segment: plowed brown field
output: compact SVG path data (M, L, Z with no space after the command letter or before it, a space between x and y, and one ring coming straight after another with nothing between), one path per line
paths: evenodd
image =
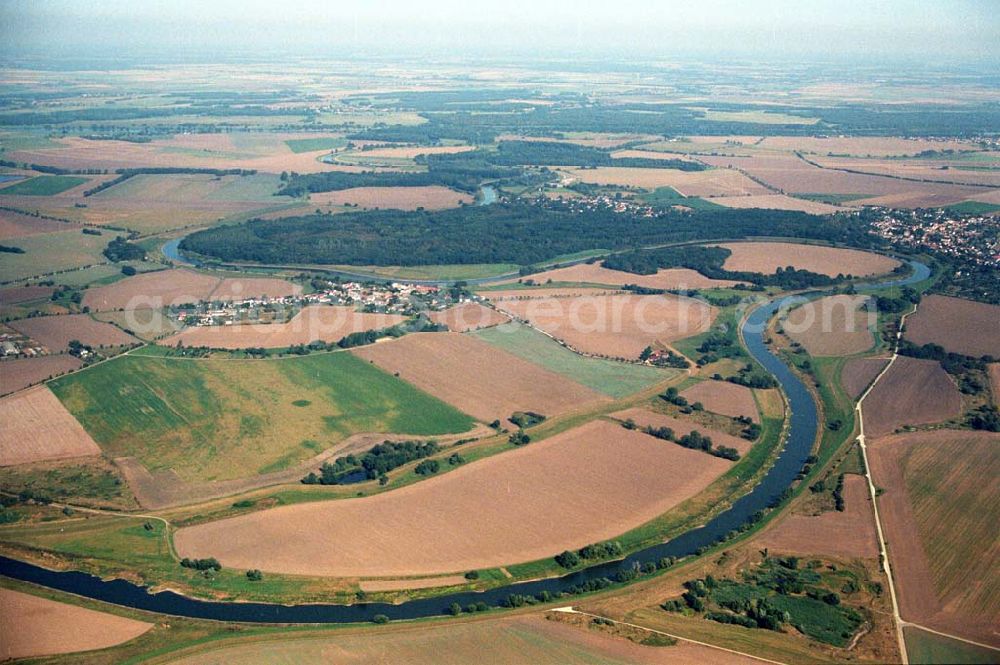
M607 401L606 397L571 380L514 356L474 337L455 333L414 333L398 339L355 349L351 352L364 359L372 361L386 371L399 374L401 378L484 422L504 421L516 411L531 411L551 416L588 403Z
M871 383L886 365L888 358L852 358L846 361L841 371L841 383L846 393L853 399L857 399Z
M836 295L811 301L791 311L782 327L792 340L799 343L813 356L839 356L856 354L870 349L874 344L873 328L877 325L877 314L866 310L862 307L869 299L865 296Z
M778 242L740 242L719 245L730 249L732 253L724 264L724 268L735 271L745 271L772 274L780 268L789 266L831 276L844 275L866 276L887 273L899 265L898 261L884 256L858 250Z
M164 306L193 303L206 299L219 283L219 278L183 269L174 269L133 276L110 285L89 289L85 292L82 304L90 307L92 311L99 311L123 309L157 309Z
M38 386L22 392L0 399L0 458L0 466L3 466L100 454L100 449L90 436L47 387Z
M209 300L219 300L223 301L266 297L272 299L299 295L303 292L301 286L285 280L272 278L224 278L209 296Z
M136 638L152 628L152 624L92 610L8 589L0 589L0 660L63 654L107 648Z
M958 416L962 408L961 395L947 374L936 361L899 356L865 400L863 407L866 434L872 438L890 434L900 426L936 423Z
M176 545L182 556L215 556L226 566L318 575L351 576L421 575L471 570L548 557L564 550L613 537L650 520L705 488L711 481L731 467L729 462L653 438L606 421L595 421L540 442L477 462L435 478L376 496L289 506L181 529L176 533Z
M0 361L0 394L12 393L31 385L78 368L82 365L82 361L75 357L67 354L60 354L10 360Z
M354 188L336 191L311 194L309 198L311 203L337 206L350 205L368 209L387 209L414 210L420 208L435 210L457 207L462 204L471 204L473 200L472 196L441 186L425 186L421 187L372 187Z
M97 321L85 314L38 317L13 321L7 325L19 332L30 337L54 352L60 352L66 350L70 341L77 340L86 345L95 347L104 346L123 346L138 343L137 339L108 323Z
M66 230L75 226L54 220L26 215L5 210L0 210L0 239L8 239L49 232Z
M750 388L725 381L706 380L699 383L685 390L681 393L690 403L701 402L705 409L712 412L733 417L746 416L759 423L760 419L753 394Z
M693 270L681 268L663 269L652 275L641 275L605 268L597 264L589 264L583 263L530 275L527 279L532 279L535 283L542 284L550 280L554 282L572 282L618 286L629 284L658 289L693 289L734 286L737 282L727 280L715 280L708 278Z
M440 311L429 313L428 318L435 323L447 325L451 332L465 332L498 325L508 321L509 317L493 309L474 302L468 302Z
M521 300L507 300L497 303L500 309L563 341L581 352L615 358L636 359L645 348L698 334L709 329L717 311L703 302L688 298L669 295L644 296L628 295L611 295L607 296Z
M974 356L991 355L1000 359L1000 306L932 294L922 299L915 314L907 318L905 338L918 345L930 343L938 344L949 351Z
M743 454L749 450L752 444L748 440L719 431L705 427L695 422L683 420L642 408L637 407L611 414L615 418L622 420L631 419L640 427L667 427L673 430L677 436L683 436L696 430L712 439L714 445L722 445L734 448Z
M712 197L719 196L765 195L771 192L736 170L729 169L714 169L694 172L671 169L650 168L598 167L593 169L568 169L569 174L582 182L588 183L638 187L651 190L661 187L671 187L684 196Z

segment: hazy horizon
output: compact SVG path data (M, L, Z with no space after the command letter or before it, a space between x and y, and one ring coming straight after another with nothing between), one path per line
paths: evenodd
M726 57L783 61L851 61L874 65L899 59L920 60L927 64L990 63L1000 59L1000 16L993 1L961 0L934 3L909 0L888 0L875 6L861 0L757 1L705 0L692 7L689 3L620 1L615 3L511 0L475 8L453 0L407 3L395 1L321 3L313 0L282 5L253 1L220 0L212 3L155 1L138 3L115 0L38 0L28 3L0 0L2 47L5 60L23 57L54 56L154 58L266 57L270 54L385 57L418 55L483 57L602 58L693 58Z

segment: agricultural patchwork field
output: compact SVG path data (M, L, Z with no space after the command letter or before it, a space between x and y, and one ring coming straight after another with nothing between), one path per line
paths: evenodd
M138 275L121 280L109 285L88 289L84 294L82 304L94 311L101 311L125 309L144 309L191 303L206 300L219 283L219 278L185 269L172 269Z
M74 227L63 222L5 210L0 210L0 239L4 240L27 236L66 230Z
M731 466L729 462L603 421L595 421L523 448L487 458L430 480L371 497L289 506L180 529L175 542L182 556L215 557L228 566L303 574L343 576L381 576L433 574L486 568L519 561L531 561L618 535L659 515L702 489Z
M879 500L891 561L898 580L902 618L999 646L995 630L1000 611L1000 545L996 540L997 508L1000 504L1000 435L986 432L942 430L897 435L874 441L869 455L875 483L885 491Z
M472 418L345 352L272 360L199 360L130 356L120 357L50 383L51 389L110 457L134 457L149 470L173 469L184 480L218 480L245 477L286 468L313 456L353 434L363 432L400 433L426 437L472 429Z
M81 367L83 362L74 356L66 354L59 354L0 361L0 395L15 392L24 388Z
M537 284L544 284L549 281L620 286L628 284L657 289L693 289L734 286L737 282L728 280L715 280L708 278L693 270L682 268L662 269L651 275L641 275L605 268L596 263L592 264L583 263L533 274L527 277Z
M812 356L840 356L857 354L869 350L874 344L873 328L877 325L877 315L873 308L870 312L864 307L870 298L863 296L836 295L824 297L804 304L790 312L782 324L783 329L793 341L802 345Z
M79 228L62 225L71 229L23 236L11 239L3 244L20 248L24 253L4 253L0 266L0 283L17 281L29 278L107 262L102 252L110 239L105 236L98 236L82 234Z
M268 278L240 277L242 278L223 278L207 298L213 301L227 301L251 298L263 298L276 299L300 295L303 288L299 285L282 279Z
M940 345L949 351L977 357L989 354L1000 359L1000 306L932 294L922 299L916 313L907 318L905 336L907 340L919 345L931 343Z
M940 422L957 416L961 413L962 405L961 395L955 385L937 361L916 359L900 355L865 400L863 407L866 434L871 438L887 435L904 425L919 425Z
M0 419L3 423L0 433L0 466L5 466L35 462L98 455L101 451L94 441L47 387L38 386L0 399Z
M138 343L137 339L111 324L95 320L86 314L37 317L9 322L10 327L40 343L54 353L66 351L71 341L76 340L87 346L100 347L126 346Z
M755 208L802 211L807 213L819 215L831 214L839 211L843 208L816 201L812 201L779 194L768 194L766 195L758 195L718 197L712 199L712 203L730 208L744 209Z
M525 325L509 325L504 327L481 330L476 333L476 337L507 352L611 397L621 398L660 383L676 375L677 371L603 359L585 357L570 350L537 330Z
M504 421L516 411L531 411L550 416L578 407L608 399L599 393L556 373L524 360L470 335L454 333L413 333L397 339L355 349L352 353L365 360L373 363L484 422Z
M682 171L675 169L653 168L598 167L591 169L570 169L566 172L572 177L582 182L605 185L630 186L652 190L662 187L672 187L683 196L703 197L765 195L770 193L767 189L737 171L730 169L714 169L702 171Z
M888 273L900 264L894 259L869 252L851 249L778 242L740 242L720 244L732 252L723 265L726 270L774 274L778 268L793 267L834 277L840 274L847 275L864 276Z
M180 343L186 346L232 349L257 348L282 348L300 344L308 344L314 341L337 342L350 333L387 328L403 322L407 319L402 315L359 312L348 306L313 305L305 308L286 323L256 323L213 326L193 326L165 339L163 343L170 346Z
M428 318L434 323L446 325L451 332L466 332L484 328L488 328L502 324L508 321L509 317L493 309L474 302L468 302L439 311L429 313Z
M48 299L54 291L56 287L48 286L37 286L25 286L0 289L0 306L20 303L43 299Z
M563 341L575 349L585 353L613 358L636 359L647 346L655 346L708 331L717 313L714 308L700 301L679 296L665 296L610 295L606 296L499 301L498 308Z
M45 656L103 649L135 638L154 628L153 624L80 607L0 587L0 660Z

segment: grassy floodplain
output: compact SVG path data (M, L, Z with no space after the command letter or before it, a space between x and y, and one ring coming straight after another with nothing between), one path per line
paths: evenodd
M194 480L228 479L279 470L310 457L340 440L358 432L395 432L426 436L465 431L473 426L472 418L371 365L343 352L273 360L199 360L125 356L53 382L51 388L110 456L134 456L150 470L172 468L183 478Z

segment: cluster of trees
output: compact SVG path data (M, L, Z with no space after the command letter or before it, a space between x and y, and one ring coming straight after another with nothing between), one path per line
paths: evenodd
M816 217L796 211L744 210L662 211L654 222L644 217L601 209L582 212L573 210L568 204L557 201L537 204L501 203L431 212L386 210L357 212L338 215L334 224L326 214L270 220L251 220L241 224L220 226L190 234L180 244L181 249L228 261L251 261L274 264L423 265L492 263L538 264L561 255L602 247L614 250L664 243L769 235L848 241L858 246L872 242L858 224L849 219L816 221Z
M777 387L779 382L771 375L759 370L755 369L749 364L742 368L737 374L726 378L726 381L751 388L760 389L765 389Z
M899 313L911 310L913 305L919 303L921 298L919 293L910 287L903 287L900 297L894 297L878 295L873 298L874 303L878 310L884 313Z
M523 429L519 429L515 432L510 434L509 439L508 437L509 442L516 446L528 445L531 441L531 437Z
M760 425L747 416L738 416L733 419L744 427L743 428L740 434L742 438L752 441L756 440L761 435L762 429Z
M992 432L1000 432L1000 411L994 406L984 405L972 413L969 419L969 425L974 429Z
M344 478L362 470L367 479L375 479L385 475L389 471L412 461L428 457L440 449L435 441L421 442L415 441L395 442L387 441L373 447L359 458L354 455L340 456L332 463L326 462L321 466L320 473L311 472L300 482L307 484L336 485L341 483ZM431 468L426 465L425 472ZM431 474L439 469L435 467Z
M0 253L25 254L25 249L15 246L0 245Z
M714 446L711 438L695 430L678 437L672 428L647 426L642 430L647 434L656 438L672 442L689 449L699 450L721 458L736 461L740 459L740 454L736 449L726 446Z
M129 242L122 236L118 236L111 241L103 251L104 256L111 261L116 262L131 260L141 260L145 258L146 254L145 250L138 245Z
M429 460L424 460L417 464L413 471L418 475L424 476L436 474L440 469L440 462L434 458Z
M623 556L624 550L618 541L607 541L587 545L575 551L569 550L562 552L554 557L556 563L565 568L575 568L585 561L610 559Z
M547 417L538 413L529 411L525 412L518 411L510 416L509 421L523 429L542 423Z
M213 570L217 572L222 569L222 565L215 558L193 559L186 557L180 561L180 566L187 568L202 571Z

